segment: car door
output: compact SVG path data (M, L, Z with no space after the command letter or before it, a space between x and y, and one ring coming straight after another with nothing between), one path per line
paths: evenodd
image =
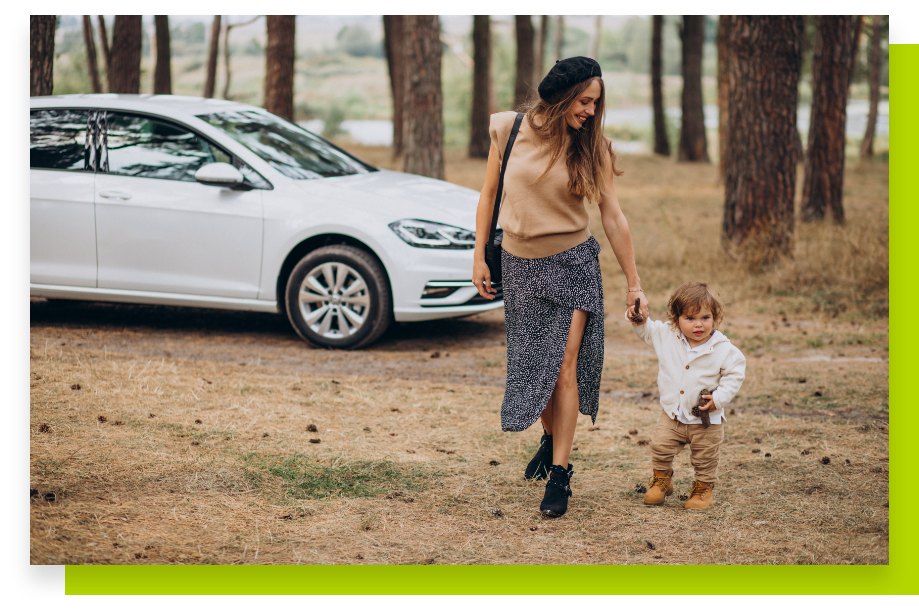
M87 141L91 111L84 109L36 109L30 111L30 283L35 284L86 287L96 287L97 278L96 233L94 211L94 159L92 143Z
M100 289L119 289L234 298L257 298L262 251L262 190L208 186L195 181L194 172L206 163L230 160L227 154L198 134L180 123L138 114L108 111L106 118L107 166L97 173L95 197Z

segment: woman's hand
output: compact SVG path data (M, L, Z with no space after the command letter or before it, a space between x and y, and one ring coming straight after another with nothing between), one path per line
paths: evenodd
M473 282L479 293L483 298L494 301L497 290L492 285L490 271L487 263L483 260L475 260L473 268Z

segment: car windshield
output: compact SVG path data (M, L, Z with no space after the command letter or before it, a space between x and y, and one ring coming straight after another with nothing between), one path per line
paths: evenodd
M215 112L197 117L220 129L245 146L278 171L293 179L310 179L368 173L376 168L362 162L328 142L295 125L269 113L252 110Z

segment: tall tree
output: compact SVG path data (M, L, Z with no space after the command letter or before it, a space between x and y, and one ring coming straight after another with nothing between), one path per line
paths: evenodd
M540 21L539 36L537 50L537 55L535 64L534 83L537 87L546 73L544 71L545 59L545 51L547 40L549 25L549 15L542 15Z
M792 253L794 225L794 199L796 168L793 139L796 122L800 44L800 31L804 26L801 16L730 16L727 26L728 118L728 143L726 151L725 204L721 241L728 252L743 260L753 270L761 269Z
M439 21L437 15L406 15L404 25L404 53L406 68L404 110L405 126L403 168L405 172L441 179L444 177L442 100L441 77L441 45L439 31Z
M390 78L392 102L392 115L393 135L392 152L394 158L403 155L404 119L405 72L404 51L404 17L400 15L383 15L384 33L384 44Z
M111 93L140 93L140 77L142 38L142 15L116 15L113 27L109 83Z
M524 104L531 95L535 87L533 77L535 72L534 55L534 32L531 15L515 15L517 60L517 69L516 73L514 107L517 108Z
M684 15L680 32L682 43L682 68L683 78L681 127L678 151L678 161L694 161L709 162L704 121L702 86L702 65L705 19L705 15Z
M812 85L812 103L805 169L801 216L803 221L816 221L825 217L828 207L836 224L844 224L843 198L843 179L845 155L845 132L847 93L852 62L851 43L854 23L850 16L817 16Z
M215 15L212 24L210 35L209 49L206 66L206 79L203 96L206 98L213 98L216 85L216 75L221 27L221 15Z
M108 91L112 91L111 86L111 55L104 15L98 15L98 24L100 40L100 48L105 69L106 78L105 80Z
M158 15L154 16L155 24L156 58L154 74L154 85L153 90L154 94L171 94L171 59L170 40L168 16L162 15Z
M487 158L490 146L489 121L492 82L490 76L491 48L490 19L488 15L475 15L473 19L473 82L470 129L470 139L468 153L471 158Z
M250 24L262 17L260 15L243 22L235 23L231 24L229 20L229 16L225 19L224 46L225 79L222 97L227 100L231 99L230 95L231 73L231 57L230 34L232 29Z
M295 15L267 15L266 69L264 105L266 110L291 121L294 119L293 91L295 56Z
M101 93L102 91L97 62L97 56L95 47L92 21L90 15L83 15L83 32L85 51L87 59L87 65L93 93Z
M30 15L30 96L52 95L53 86L53 72L54 40L56 25L56 15Z
M858 63L860 41L864 20L864 15L857 15L853 17L854 27L854 33L852 37L852 55L849 76L849 81L850 85Z
M860 149L860 156L863 160L873 157L873 147L878 111L878 105L880 97L880 45L882 32L881 15L874 15L871 20L871 31L868 49L869 110L865 134Z
M727 15L720 15L716 38L717 60L717 86L719 129L719 151L720 181L724 181L726 168L725 161L725 153L727 145L728 131L728 100L729 94L727 64L728 56L728 27L730 27L730 21Z
M666 123L663 102L662 75L662 26L663 16L654 14L652 21L651 70L652 101L654 121L654 134L655 140L654 151L657 155L670 156L670 144L667 136Z
M565 27L563 15L558 15L556 19L555 46L555 57L556 61L560 61L562 58L564 38L564 31Z
M600 41L602 33L602 15L597 15L595 18L595 27L594 34L591 41L591 57L598 61Z

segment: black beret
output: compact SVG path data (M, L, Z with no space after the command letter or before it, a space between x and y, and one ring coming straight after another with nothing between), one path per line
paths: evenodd
M599 64L593 59L581 56L577 56L557 61L546 76L541 82L538 87L539 96L544 100L551 103L557 95L561 93L580 82L596 77L602 76Z

